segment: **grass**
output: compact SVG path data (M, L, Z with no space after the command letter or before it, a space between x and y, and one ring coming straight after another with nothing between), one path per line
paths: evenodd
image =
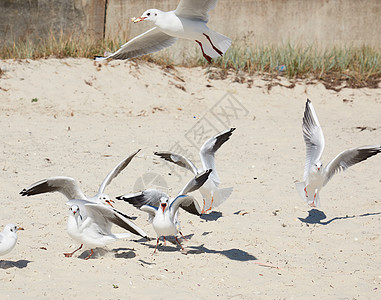
M187 58L183 65L191 67L196 66L206 67L211 66L218 68L224 71L242 71L252 75L273 76L283 76L290 79L306 78L319 80L337 87L345 82L347 86L356 87L377 87L381 79L381 49L366 46L360 47L349 46L343 47L334 47L322 49L316 45L304 46L289 44L278 46L250 46L236 41L223 56L213 61L210 66L200 54ZM18 42L11 45L4 44L0 45L0 59L39 59L53 57L61 58L68 57L79 57L92 58L96 55L101 55L106 50L112 52L117 50L124 43L126 39L108 40L95 40L88 37L61 34L57 37L51 34L48 38L37 43L33 43L27 40ZM140 59L167 66L175 65L170 55L160 52L154 55L145 56Z

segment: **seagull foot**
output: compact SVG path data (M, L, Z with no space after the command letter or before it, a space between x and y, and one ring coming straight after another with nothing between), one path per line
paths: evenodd
M85 260L88 260L94 253L92 248L91 251L90 255L85 258Z

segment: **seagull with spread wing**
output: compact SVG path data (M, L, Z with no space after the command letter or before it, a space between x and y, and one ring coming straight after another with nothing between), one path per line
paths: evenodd
M381 152L381 145L365 146L346 150L337 155L325 168L321 161L321 156L324 150L325 142L322 130L315 111L310 100L307 99L303 120L303 135L306 146L306 160L304 172L304 182L296 182L296 189L303 200L313 207L320 206L319 191L327 184L334 174L344 171L348 168Z
M174 236L183 251L184 249L177 238L177 234L179 231L178 211L180 207L191 214L197 215L201 215L201 210L199 205L195 198L187 194L200 188L207 180L212 170L207 170L197 175L188 182L175 198L170 199L166 193L153 189L149 189L142 192L115 197L116 199L126 201L139 209L148 213L149 215L149 220L152 224L154 229L157 234L157 241L154 253L155 253L159 242L159 238L163 236L165 242L165 236Z
M215 153L230 137L235 129L236 128L231 128L217 134L206 141L200 149L199 155L202 163L202 168L198 168L187 158L179 154L168 152L155 152L154 154L168 161L190 170L196 175L208 169L213 169L207 181L199 190L203 197L203 206L202 213L205 213L218 206L224 202L232 193L232 188L220 188L220 179L217 172L215 162Z
M99 188L98 193L94 196L88 197L84 194L79 186L78 182L74 179L70 177L62 176L57 176L42 180L39 181L22 190L20 193L23 196L30 196L44 193L53 192L59 192L63 194L69 200L80 199L96 203L108 204L108 205L112 206L111 202L114 202L108 195L104 193L106 187L110 184L112 180L120 174L127 166L131 161L136 154L140 151L140 149L135 152L123 160L116 166L111 170L101 184Z
M96 61L115 59L127 59L155 52L172 45L179 38L195 41L200 47L203 55L210 64L212 59L223 55L231 45L231 39L208 28L207 25L209 18L208 12L216 7L217 0L181 0L176 10L167 12L161 11L157 9L150 9L144 12L140 18L133 18L134 24L143 21L149 21L154 23L155 27L132 39L126 43L117 51L105 57L95 57Z

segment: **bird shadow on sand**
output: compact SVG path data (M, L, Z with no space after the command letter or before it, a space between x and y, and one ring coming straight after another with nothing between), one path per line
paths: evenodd
M109 254L114 255L115 258L131 259L136 257L135 249L129 248L120 248L109 250L102 248L96 248L94 249L93 250L93 255L88 259L97 259L101 257L105 256ZM83 259L87 258L90 254L92 250L87 250L83 252L78 256L79 259Z
M308 216L305 218L297 218L302 222L308 224L316 224L327 225L334 221L339 220L350 219L358 217L364 217L377 215L381 215L381 212L371 213L367 213L358 215L354 215L348 216L350 215L335 217L326 221L321 221L327 218L324 212L317 209L312 209L308 212Z
M241 261L241 262L248 261L253 261L258 259L254 256L245 251L238 249L235 248L226 250L220 250L222 251L217 250L209 249L204 246L204 244L203 244L199 246L192 246L188 247L187 254L199 254L203 253L214 254L219 254L223 255L232 260Z
M0 260L0 269L4 269L15 268L22 269L27 267L27 265L32 261L26 260L10 261Z
M208 214L203 214L199 217L202 219L206 221L216 221L220 218L222 217L222 213L221 212L213 211Z

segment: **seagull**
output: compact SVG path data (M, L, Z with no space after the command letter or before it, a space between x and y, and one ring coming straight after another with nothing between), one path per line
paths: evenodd
M205 183L199 190L203 197L203 206L202 213L205 213L218 206L224 202L232 193L232 188L219 188L220 181L215 164L215 153L221 146L224 143L228 140L236 128L231 128L219 133L206 141L202 146L199 153L202 164L202 168L197 168L190 160L179 154L168 152L155 152L154 154L170 162L174 163L191 171L196 175L208 169L212 169L212 172Z
M67 257L71 257L74 253L82 248L83 244L91 248L91 253L84 259L87 260L93 255L93 248L98 247L102 247L118 239L126 238L131 235L128 233L122 233L114 234L110 231L113 223L135 234L143 237L149 239L146 233L136 225L125 217L125 215L109 206L98 203L94 203L84 200L71 200L66 204L70 205L67 226L67 231L70 237L81 244L80 247L71 253L63 253ZM86 211L87 217L84 217L82 213Z
M381 152L381 145L365 146L349 149L344 151L339 154L324 168L321 161L321 157L325 144L323 133L319 122L311 101L307 99L303 120L303 135L306 146L306 161L304 171L304 182L296 182L296 189L303 200L313 207L320 206L319 191L326 185L333 175L342 171Z
M207 25L209 18L208 12L216 7L217 0L181 0L175 11L166 12L155 9L150 9L144 12L141 17L131 19L135 23L146 21L153 22L155 26L149 30L125 43L119 50L105 57L95 57L96 61L115 59L128 59L159 51L174 44L177 38L185 39L194 41L200 46L203 56L210 64L212 59L223 55L231 45L231 39L208 28Z
M88 201L95 203L99 203L106 204L112 206L111 202L114 202L108 195L104 193L105 189L111 182L114 178L118 176L120 172L124 170L131 161L132 159L141 149L139 149L119 163L106 177L101 184L99 188L98 192L95 196L91 197L87 197L82 191L79 186L78 182L74 179L70 177L62 176L57 176L46 179L39 181L24 189L19 193L23 196L29 196L43 193L52 192L59 192L63 194L69 200L80 199Z
M20 230L24 230L23 228L13 224L6 224L2 232L0 234L0 256L4 255L8 253L15 247L17 240L17 231Z
M159 239L162 235L165 243L165 236L174 236L183 251L185 250L177 238L178 231L183 236L179 230L178 211L180 207L190 213L196 215L201 215L201 210L195 198L186 194L196 190L205 183L212 170L209 169L197 175L188 182L175 198L170 199L166 193L153 189L149 189L142 192L115 197L116 199L125 201L145 212L149 214L149 220L152 224L157 236L157 242L154 252L155 254L159 241Z

